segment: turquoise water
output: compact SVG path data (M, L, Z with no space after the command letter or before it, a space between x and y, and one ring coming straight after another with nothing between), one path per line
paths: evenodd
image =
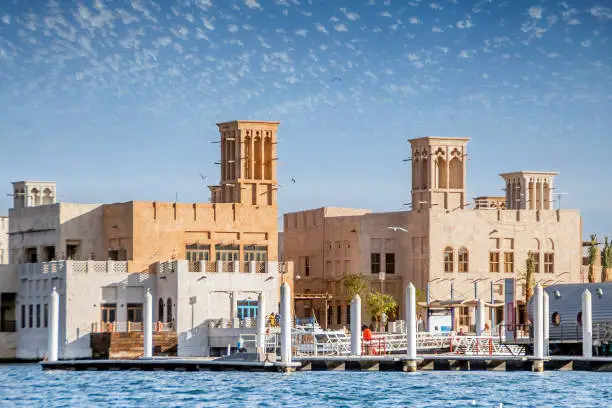
M43 372L37 364L23 365L0 365L0 405L10 407L56 407L65 406L92 407L107 406L126 407L161 406L196 407L219 406L227 407L278 406L322 407L327 406L349 407L365 406L466 407L478 406L488 407L535 407L612 407L612 373L570 372L546 372L542 374L523 372L421 372L409 374L398 372L302 372L289 374L230 372L142 372L134 371L112 372Z

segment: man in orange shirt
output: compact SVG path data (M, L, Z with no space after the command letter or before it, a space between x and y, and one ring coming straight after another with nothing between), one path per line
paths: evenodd
M365 353L366 355L370 354L370 345L372 338L372 332L369 328L368 326L364 325L362 327L362 336L365 346Z

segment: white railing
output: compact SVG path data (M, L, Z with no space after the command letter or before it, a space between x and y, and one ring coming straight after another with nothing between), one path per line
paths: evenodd
M91 325L91 333L134 332L139 332L143 330L143 322L93 322ZM175 330L172 322L167 323L161 322L153 322L153 332L170 332Z
M497 337L487 336L454 336L452 340L452 347L451 351L458 354L471 355L525 355L525 351L524 347L517 345L512 345L502 344Z
M241 334L240 338L243 348L247 350L247 352L252 352L256 351L259 346L258 334ZM276 334L264 334L265 342L265 348L266 352L272 353L276 353L280 348L280 335Z

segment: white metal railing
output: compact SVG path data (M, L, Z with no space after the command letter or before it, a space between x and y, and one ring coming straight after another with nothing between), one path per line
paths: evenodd
M452 345L451 352L468 355L525 355L525 350L523 346L502 344L497 337L489 336L454 336L452 339Z
M244 349L248 351L256 351L259 346L258 334L240 334L240 340ZM264 334L265 342L265 348L266 352L275 353L280 349L280 335L275 333L273 334Z

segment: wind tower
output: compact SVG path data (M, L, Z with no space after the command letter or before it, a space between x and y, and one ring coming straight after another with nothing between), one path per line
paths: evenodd
M276 161L277 130L280 122L260 121L243 121L239 120L217 124L220 134L220 183L216 186L210 186L211 192L211 202L216 203L240 203L249 205L268 206L277 206L276 191L278 187L276 176Z
M516 172L499 174L505 181L506 203L506 209L539 210L544 210L553 209L552 201L554 186L554 178L560 173L552 172L520 171Z
M466 160L467 156L466 147L469 138L442 137L431 136L409 140L412 150L412 208L418 210L435 206L448 210L464 208L465 204L466 172Z

